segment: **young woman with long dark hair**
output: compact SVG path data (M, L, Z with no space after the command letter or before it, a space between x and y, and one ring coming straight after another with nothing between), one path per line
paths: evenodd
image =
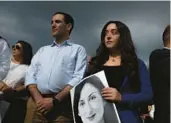
M92 69L88 71L89 75L93 74L99 71L104 70L109 86L109 88L106 88L102 89L102 96L108 101L116 104L121 121L121 123L140 123L141 121L139 113L139 108L142 104L151 100L152 98L152 91L150 83L150 79L148 71L143 61L138 58L136 54L135 47L133 43L130 31L128 27L123 23L119 21L110 21L105 24L105 25L102 30L101 35L101 43L97 51L93 61L91 62L90 63Z

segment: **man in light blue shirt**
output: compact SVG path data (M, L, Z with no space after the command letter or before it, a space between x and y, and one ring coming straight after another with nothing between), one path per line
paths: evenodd
M55 39L55 41L50 45L40 48L33 58L31 64L29 68L26 76L25 85L29 91L31 96L28 100L26 116L25 123L57 122L62 123L64 122L71 123L73 122L72 113L70 102L70 98L69 93L70 89L78 83L83 77L85 73L87 65L86 60L86 52L84 47L77 44L72 43L69 39L70 34L74 26L74 21L72 17L68 14L62 12L58 12L53 15L51 23L52 27L52 34Z

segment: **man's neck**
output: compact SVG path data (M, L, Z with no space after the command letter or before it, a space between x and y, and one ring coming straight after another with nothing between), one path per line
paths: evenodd
M113 49L108 52L111 54L108 54L112 57L116 57L121 55L121 54L120 50L114 49Z
M164 48L170 49L170 44L166 44L168 45L164 45Z
M69 39L69 35L68 37L56 38L55 39L56 43L59 44L60 44Z

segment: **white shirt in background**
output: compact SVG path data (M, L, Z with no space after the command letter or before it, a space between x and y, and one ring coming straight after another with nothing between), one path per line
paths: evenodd
M153 104L150 112L149 113L150 116L153 120L154 118L155 105Z
M28 66L28 65L21 64L17 64L11 61L10 65L10 69L5 79L1 80L10 87L15 88L15 87L20 85L23 84L24 84L24 80L25 80L26 73ZM1 101L0 102L0 123L1 123L2 118L4 117L7 110L10 104L10 103L3 100ZM27 97L26 98L22 97L22 99L26 99Z
M10 87L14 88L19 85L24 84L24 80L25 80L26 73L28 66L28 65L21 64L17 64L11 61L10 65L10 69L5 79L1 80Z

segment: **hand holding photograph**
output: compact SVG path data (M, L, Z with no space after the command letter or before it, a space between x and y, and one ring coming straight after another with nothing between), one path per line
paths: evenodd
M87 77L80 82L70 91L71 97L72 106L74 119L75 123L120 123L120 120L118 115L117 110L114 103L111 103L105 100L104 99L101 94L101 92L104 87L108 87L108 85L104 72L104 70L93 75Z

